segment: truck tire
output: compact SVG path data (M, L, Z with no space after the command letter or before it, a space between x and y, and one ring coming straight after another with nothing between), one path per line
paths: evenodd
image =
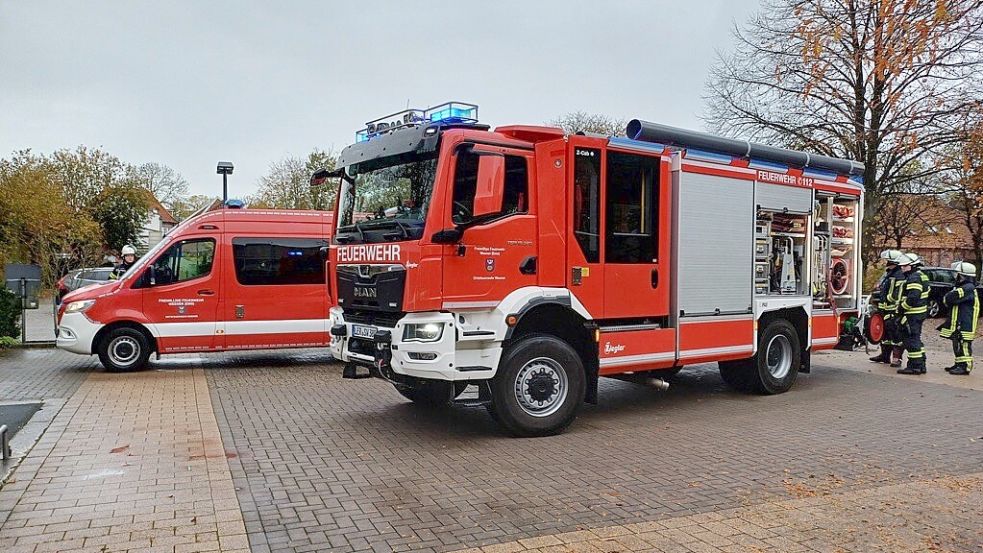
M453 382L437 381L429 381L413 386L400 385L395 387L400 394L414 403L429 408L435 408L445 406L453 399L455 390Z
M573 422L584 399L586 381L583 363L575 350L568 344L555 336L543 334L532 334L522 338L506 347L496 375L491 382L492 403L489 408L499 422L514 435L522 437L546 436L560 433Z
M109 372L121 372L142 370L146 367L151 351L150 345L145 335L139 330L129 327L119 327L108 332L97 346L97 352L101 363Z
M794 384L801 362L801 345L797 333L791 323L783 319L775 319L768 323L759 336L758 353L754 358L719 363L721 376L727 385L738 391L765 394L775 394L784 393Z

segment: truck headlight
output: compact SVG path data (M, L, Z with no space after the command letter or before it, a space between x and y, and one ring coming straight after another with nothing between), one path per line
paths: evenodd
M90 308L94 304L96 300L84 300L80 301L74 301L69 303L66 307L64 312L69 313L82 312Z
M424 324L406 324L404 328L403 337L403 341L431 342L435 342L441 339L443 331L443 325L439 323L426 323Z

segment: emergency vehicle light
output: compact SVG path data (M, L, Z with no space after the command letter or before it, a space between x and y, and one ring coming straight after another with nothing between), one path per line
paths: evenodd
M366 127L356 132L356 143L366 141L396 129L423 124L464 124L477 122L478 105L454 101L450 101L424 109L411 108L388 115L366 123Z

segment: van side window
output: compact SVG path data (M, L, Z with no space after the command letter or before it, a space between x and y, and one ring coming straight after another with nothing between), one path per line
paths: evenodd
M202 277L209 274L213 265L215 249L215 240L210 238L196 239L183 240L171 246L154 261L153 266L154 285L158 286L186 281Z
M659 176L659 159L650 157L609 151L607 159L607 180L606 261L610 263L651 263L657 261L658 199L657 187Z
M466 224L475 222L472 215L477 187L478 163L479 155L469 152L461 152L457 158L454 175L452 219L455 224ZM483 217L490 220L517 213L526 213L528 209L528 171L526 158L521 156L505 155L504 195L501 212Z
M302 238L266 238L241 237L233 239L233 256L237 281L243 285L280 285L325 284L325 264L320 252L321 248L328 245L326 240Z

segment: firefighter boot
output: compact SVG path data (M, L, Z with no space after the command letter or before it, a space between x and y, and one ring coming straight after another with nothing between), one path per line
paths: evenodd
M897 374L914 375L919 375L927 373L926 372L925 358L919 358L917 359L909 359L907 367L897 370Z
M960 375L964 376L970 374L970 371L965 363L958 363L950 370L948 370L949 374L954 375Z
M892 348L889 346L881 344L881 352L879 355L869 358L870 362L885 363L890 363L891 359L891 354Z
M890 366L897 368L901 367L902 361L903 347L898 346L894 346L892 350L890 362Z

